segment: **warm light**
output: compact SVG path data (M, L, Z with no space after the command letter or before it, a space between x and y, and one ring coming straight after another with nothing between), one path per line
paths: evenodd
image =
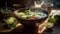
M41 7L44 3L44 1L41 3L40 4L36 3L36 1L33 3L35 4L35 8L41 8Z

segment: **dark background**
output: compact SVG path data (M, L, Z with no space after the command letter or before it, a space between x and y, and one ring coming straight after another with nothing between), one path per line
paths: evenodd
M34 2L33 1L35 0L0 0L0 7L5 7L5 2L7 1L8 5L8 7L12 7L13 4L19 4L23 6L24 7L33 5ZM54 7L58 7L59 9L60 5L60 0L53 0Z
M8 7L10 7L14 4L20 4L24 6L24 5L22 1L24 0L0 0L0 7L5 7L5 2L7 2Z
M8 7L12 7L13 4L19 4L23 6L24 7L25 6L29 6L33 4L33 0L0 0L0 7L5 7L5 2L7 2Z

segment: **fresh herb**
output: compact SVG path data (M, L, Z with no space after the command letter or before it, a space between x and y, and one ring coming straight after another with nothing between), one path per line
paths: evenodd
M25 10L25 14L28 15L29 15L31 11L29 10Z
M9 28L14 27L16 27L17 22L16 18L12 17L5 19L4 20L8 26Z
M13 12L10 10L3 10L4 12L2 13L9 14Z
M49 22L46 24L46 28L52 28L54 25L54 23Z
M52 28L56 22L57 21L57 17L54 16L52 19L52 16L50 16L48 20L48 23L46 25L47 28Z

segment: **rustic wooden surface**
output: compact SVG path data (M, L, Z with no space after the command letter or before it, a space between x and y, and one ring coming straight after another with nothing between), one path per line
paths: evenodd
M39 25L38 29L38 33L40 34L44 32L45 29L46 31L46 27L43 25L47 25L45 24L49 22L47 22L49 18L47 18L46 21L43 22L43 23ZM60 13L60 10L53 10L55 9L51 10L51 12L49 16L52 15L54 16L55 15L59 13ZM42 28L41 29L41 27L42 27Z
M14 29L10 29L4 28L6 29L0 29L0 32L10 32ZM19 23L16 25L16 28L21 27L23 25Z

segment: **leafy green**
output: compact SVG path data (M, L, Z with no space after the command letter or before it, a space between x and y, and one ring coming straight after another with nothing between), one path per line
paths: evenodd
M57 15L56 17L55 15L53 19L51 15L48 20L48 23L46 25L47 28L52 28L58 19Z
M54 18L49 18L48 22L50 22L55 23L56 21L56 19Z
M12 17L11 17L6 20L7 24L11 24L15 22L16 22L16 18Z
M11 27L15 28L17 23L17 22L16 18L12 17L8 17L10 18L4 19L4 20L10 29L11 28L13 28Z
M3 10L5 14L8 14L13 12L10 10Z
M55 25L53 23L49 22L46 24L46 28L51 28Z
M7 10L2 8L0 8L0 13L2 13L9 14L13 12L11 10Z
M29 10L25 10L25 14L28 15L29 15L31 11Z
M21 12L16 14L18 15L16 16L22 16L26 14L22 12Z

